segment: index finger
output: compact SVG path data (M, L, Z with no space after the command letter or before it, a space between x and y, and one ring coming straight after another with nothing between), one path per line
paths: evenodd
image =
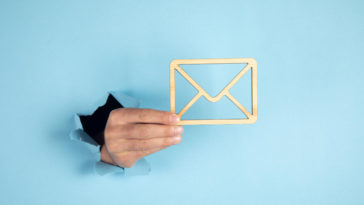
M180 120L179 116L173 113L165 111L162 111L151 109L129 108L124 108L120 109L114 110L112 112L112 118L116 121L120 122L121 124L130 123L145 123L166 124L177 124Z

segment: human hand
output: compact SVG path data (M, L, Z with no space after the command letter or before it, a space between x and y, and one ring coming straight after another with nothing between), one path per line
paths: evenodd
M176 125L180 120L177 115L166 111L161 111L150 109L123 108L113 110L110 114L104 131L105 143L102 147L101 152L101 160L108 163L123 167L130 168L141 158L180 142L182 138L183 128Z

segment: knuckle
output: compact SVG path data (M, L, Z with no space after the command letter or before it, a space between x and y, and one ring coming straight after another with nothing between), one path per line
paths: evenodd
M109 115L109 119L112 121L116 120L117 117L119 113L119 110L117 109L115 109L111 111Z
M128 108L120 108L112 110L109 114L108 121L110 121L111 124L116 123L116 122L121 120L122 121L127 118L128 113L128 111L129 113Z
M117 117L121 120L123 120L127 118L128 114L129 112L130 114L130 109L128 108L120 108L118 109L117 110L117 115L118 115Z
M116 126L107 126L104 131L105 140L108 140L114 138L122 138L130 133L129 129L127 125L120 125Z
M111 136L115 134L115 127L109 126L107 126L104 131L104 133L105 139L109 139Z
M131 135L133 130L133 126L129 125L124 125L120 127L120 136L125 137L125 136L129 136Z
M123 120L128 118L128 114L129 116L131 112L131 109L129 108L117 108L119 109L115 109L110 112L111 118L112 121L116 121L119 120L123 121Z
M170 120L171 114L167 112L164 112L161 117L163 119L160 119L164 122L168 123Z
M144 121L148 120L148 116L149 116L147 111L142 111L138 113L138 118L141 120L139 121Z

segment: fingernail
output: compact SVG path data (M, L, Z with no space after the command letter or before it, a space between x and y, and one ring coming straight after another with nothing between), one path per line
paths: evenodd
M180 136L176 136L172 138L173 142L175 143L179 143L180 142L182 137Z
M170 122L173 123L178 123L180 120L179 116L175 114L172 114L170 117Z
M177 126L179 127L175 127L174 130L174 135L179 135L183 133L183 129L182 126Z
M179 135L183 133L183 129L182 126L178 126L174 128L174 131L175 135Z

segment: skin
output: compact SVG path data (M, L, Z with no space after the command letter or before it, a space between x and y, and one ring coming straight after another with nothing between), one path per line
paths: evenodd
M101 160L107 163L113 164L122 167L130 168L141 158L181 142L182 137L183 127L176 124L181 120L177 115L166 111L161 111L150 109L122 108L124 109L116 109L111 112L108 119L104 133L105 139L105 143L102 147L101 152Z

